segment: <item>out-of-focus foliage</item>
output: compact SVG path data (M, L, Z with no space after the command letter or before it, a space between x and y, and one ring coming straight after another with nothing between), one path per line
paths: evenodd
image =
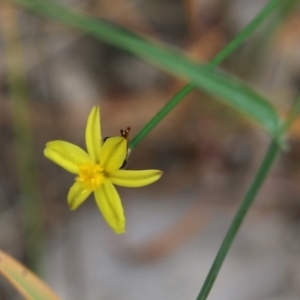
M39 278L19 262L8 255L4 252L0 250L0 272L19 292L25 299L30 300L59 300L60 298Z

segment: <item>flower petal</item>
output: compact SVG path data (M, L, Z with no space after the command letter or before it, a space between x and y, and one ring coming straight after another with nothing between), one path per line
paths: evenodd
M127 141L125 138L121 137L111 137L106 140L101 149L100 156L100 163L101 165L107 173L115 171L119 169L122 165L126 157L127 153Z
M107 179L100 187L99 189L95 191L95 196L96 202L106 221L109 225L114 231L115 233L120 234L125 232L125 220L124 213L121 201L119 196L115 188L112 183Z
M90 156L93 163L95 163L99 162L100 156L100 151L102 143L101 133L100 118L100 107L98 106L94 106L96 107L93 107L89 115L87 123L85 135L86 143L87 150Z
M83 150L79 147L75 145L68 142L62 141L56 140L58 141L52 141L47 143L44 151L44 155L49 159L71 173L78 174L79 171L78 166L84 163L90 162L89 155Z
M69 207L72 210L74 210L79 207L78 206L82 204L92 192L92 190L87 190L83 184L82 186L82 183L76 181L72 186L69 191L67 198L67 200Z
M161 177L163 172L159 170L143 170L139 171L125 170L118 170L109 174L108 175L109 180L114 184L121 186L128 187L139 187L143 186L148 185L156 181Z

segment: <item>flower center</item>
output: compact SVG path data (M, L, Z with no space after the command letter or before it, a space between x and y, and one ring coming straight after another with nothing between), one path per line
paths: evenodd
M96 190L103 183L105 176L104 169L98 164L94 164L86 163L88 164L84 164L79 167L79 173L77 177L76 176L76 181L82 182L86 187L87 189L92 190Z

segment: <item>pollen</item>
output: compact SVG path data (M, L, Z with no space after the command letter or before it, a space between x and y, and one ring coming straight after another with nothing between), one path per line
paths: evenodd
M79 167L79 173L77 177L76 176L76 181L82 182L86 187L86 189L95 191L94 190L98 189L103 182L105 177L104 169L98 164L85 164Z

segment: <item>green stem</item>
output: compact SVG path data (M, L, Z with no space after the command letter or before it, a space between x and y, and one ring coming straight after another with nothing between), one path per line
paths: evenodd
M270 170L275 158L281 147L280 143L274 139L271 143L261 165L241 204L226 234L219 250L204 283L200 292L196 300L205 300L210 292L230 247L246 215L255 198ZM282 137L289 128L300 112L300 96L299 94L294 104L290 110L286 121L282 131Z
M213 69L223 61L245 41L253 32L265 19L280 3L281 5L281 0L271 0L251 22L229 43L205 66L209 69ZM176 106L197 86L192 83L190 83L185 86L167 102L165 106L148 122L132 140L130 144L131 149L135 148L156 125Z
M260 166L258 171L237 212L227 232L219 250L198 296L196 300L205 300L211 290L222 265L230 247L245 217L258 192L267 176L276 156L280 149L280 146L276 140L273 140L270 145L262 163Z
M185 86L178 92L165 104L163 108L158 111L154 116L139 132L131 141L129 147L131 150L135 148L156 125L176 106L196 87L193 83L190 83Z

